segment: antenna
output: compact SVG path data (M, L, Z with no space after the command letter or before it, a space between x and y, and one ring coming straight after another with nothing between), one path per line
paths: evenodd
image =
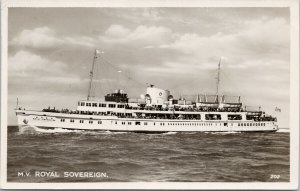
M219 89L220 77L220 71L222 56L219 61L218 67L217 80L216 89L217 91L216 92L217 97L219 93Z
M17 108L18 110L19 104L18 96L17 98L16 108L16 110Z
M92 68L90 72L90 80L87 99L89 102L91 95L91 91L93 79L93 75L95 63L97 58L98 58L97 55L101 52L97 49L96 48L94 55L93 63L92 64Z

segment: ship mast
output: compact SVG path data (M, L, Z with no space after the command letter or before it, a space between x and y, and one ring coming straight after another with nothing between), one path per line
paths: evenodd
M217 79L216 90L217 102L218 100L219 91L220 77L220 73L221 59L223 58L220 58L218 66Z
M99 53L99 50L96 49L94 55L94 57L91 70L90 73L90 80L89 84L88 93L87 100L89 101L91 97L91 93L93 78L94 68L98 53Z

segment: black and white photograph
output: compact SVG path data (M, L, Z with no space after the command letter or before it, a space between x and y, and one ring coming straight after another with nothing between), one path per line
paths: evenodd
M1 37L2 45L1 82L1 187L9 188L67 188L120 188L235 189L237 183L245 183L245 189L284 188L298 188L299 102L299 22L298 1L271 1L270 5L260 1L253 1L249 6L246 1L224 2L219 6L199 0L195 5L189 0L185 6L177 1L166 1L161 4L156 1L138 1L128 1L126 5L120 1L97 1L91 1L86 7L83 1L75 6L64 4L33 4L4 4L5 11L2 26L6 30Z

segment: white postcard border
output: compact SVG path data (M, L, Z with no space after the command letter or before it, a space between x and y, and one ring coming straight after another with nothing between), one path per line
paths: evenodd
M248 189L272 189L281 190L298 188L299 150L299 4L298 0L267 0L263 1L259 0L215 0L211 1L189 0L181 1L183 0L151 0L147 1L137 0L62 0L58 1L50 0L5 0L1 2L1 27L2 27L1 42L1 112L1 188L10 189L102 189L204 189L208 190L215 189L235 189L239 190ZM8 8L12 7L290 7L290 13L291 33L290 46L291 50L290 69L290 127L294 127L290 129L290 183L268 182L255 182L243 183L221 182L197 182L187 183L179 182L169 183L161 182L115 183L102 182L96 183L19 183L7 182L7 90L7 50Z

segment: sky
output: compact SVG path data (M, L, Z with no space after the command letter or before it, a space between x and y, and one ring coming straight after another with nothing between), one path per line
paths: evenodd
M33 109L40 110L49 106L59 108L76 109L77 101L86 99L88 90L89 76L95 49L103 51L96 61L93 95L101 97L119 88L125 90L129 96L137 98L144 94L148 83L153 84L158 88L167 89L176 97L183 95L216 94L216 82L218 62L221 58L221 67L219 93L231 96L241 96L243 105L252 106L260 106L270 114L277 116L279 127L289 127L290 28L289 8L180 8L144 7L146 8L9 8L8 13L8 124L16 125L16 117L13 110L16 106L16 100L19 99L19 105L27 109ZM275 112L275 107L279 107L282 112Z

